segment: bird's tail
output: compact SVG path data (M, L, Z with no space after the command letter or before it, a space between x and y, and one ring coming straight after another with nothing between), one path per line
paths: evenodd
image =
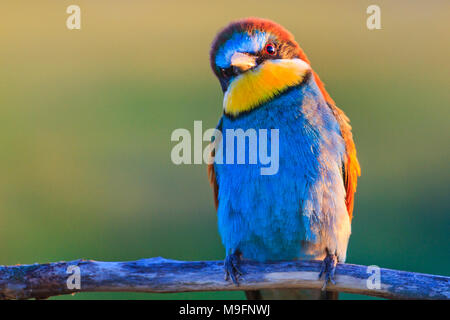
M338 300L338 292L323 291L319 289L267 289L265 290L261 290L245 291L246 296L248 300Z

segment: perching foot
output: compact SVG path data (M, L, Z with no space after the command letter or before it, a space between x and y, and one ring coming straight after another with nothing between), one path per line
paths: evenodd
M236 251L232 254L227 255L224 262L225 276L225 280L227 281L231 277L232 281L237 285L235 286L239 286L238 277L243 275L240 269L240 264L241 260L239 251Z
M321 270L319 274L319 279L321 278L323 274L325 275L325 279L324 283L322 287L322 291L325 291L328 283L329 282L333 283L331 284L336 284L336 282L334 278L335 274L335 271L337 263L337 256L334 254L330 254L327 250L327 255L323 261L322 262Z

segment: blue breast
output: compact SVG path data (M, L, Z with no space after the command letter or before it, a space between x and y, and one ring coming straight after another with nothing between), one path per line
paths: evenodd
M279 169L275 175L261 175L261 167L268 167L260 162L256 164L215 163L216 178L219 188L218 227L228 255L235 249L240 250L246 258L259 261L272 260L287 260L303 257L303 245L305 241L312 242L318 241L321 220L326 218L320 212L323 205L319 188L331 188L338 183L336 175L327 174L326 170L333 168L341 168L345 145L340 133L339 126L330 109L324 100L313 79L311 77L307 82L282 94L270 102L246 114L233 119L223 115L220 128L223 133L223 153L226 154L226 129L269 129L279 129ZM334 204L326 203L328 208Z

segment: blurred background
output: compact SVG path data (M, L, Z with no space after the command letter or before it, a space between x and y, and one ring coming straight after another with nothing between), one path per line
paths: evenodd
M291 31L308 55L314 68L325 82L332 97L351 119L362 171L359 182L347 262L450 276L449 125L450 107L450 44L448 40L450 1L279 1L160 1L10 1L0 3L0 264L30 264L82 258L101 260L130 260L159 256L178 260L224 259L224 252L217 230L213 200L204 165L176 166L170 160L172 130L179 128L193 129L193 120L203 120L203 129L215 127L221 113L222 91L209 66L209 46L216 32L231 20L248 16L258 16L273 19ZM243 292L175 294L86 293L60 297L66 299L94 298L167 299L244 299ZM382 30L368 31L366 9L371 3L380 5ZM81 30L68 30L66 7L72 4L81 6ZM344 299L365 297L343 294Z

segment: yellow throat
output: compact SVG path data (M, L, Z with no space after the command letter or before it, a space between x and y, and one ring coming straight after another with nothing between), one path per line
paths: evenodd
M299 59L281 59L279 60L267 60L258 67L252 70L245 72L237 77L232 81L225 94L224 99L224 109L225 113L235 116L243 112L252 110L263 103L268 101L281 92L290 87L300 84L310 70L310 66L305 62Z

